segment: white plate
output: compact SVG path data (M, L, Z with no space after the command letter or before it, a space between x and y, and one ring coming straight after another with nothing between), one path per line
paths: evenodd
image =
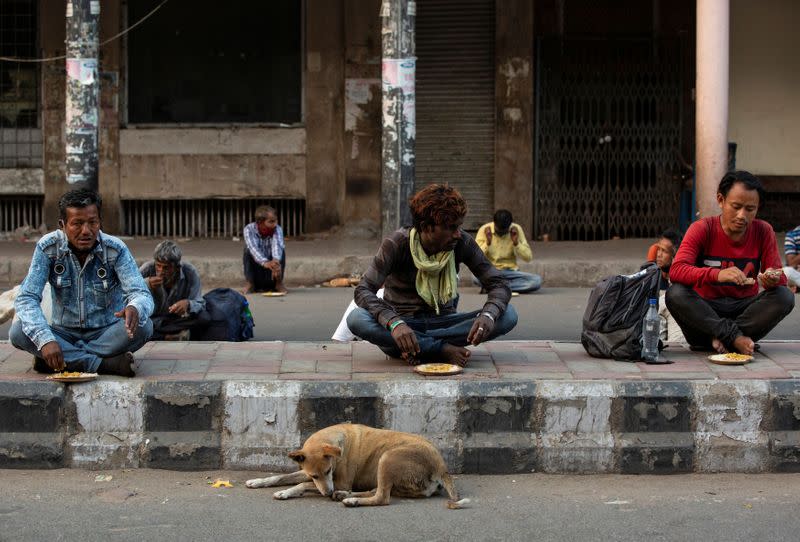
M430 376L445 376L463 373L463 368L457 365L444 363L427 363L415 366L413 370L420 374Z
M75 383L91 381L96 379L98 375L97 373L81 373L75 376L63 376L60 372L46 377L47 381L48 380L56 381L66 383Z
M709 355L708 358L711 362L722 365L742 365L750 362L753 358L753 356L738 354L719 354Z

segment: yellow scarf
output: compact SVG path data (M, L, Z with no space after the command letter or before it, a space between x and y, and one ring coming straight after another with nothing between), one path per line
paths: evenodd
M414 264L418 270L416 278L416 289L421 298L439 314L439 305L447 303L457 295L457 280L454 251L447 251L428 256L425 252L416 229L412 228L409 233L410 249Z

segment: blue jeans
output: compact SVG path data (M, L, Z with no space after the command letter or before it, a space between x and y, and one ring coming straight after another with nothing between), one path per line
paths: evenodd
M542 280L540 275L511 270L498 270L505 280L512 292L523 293L529 293L537 291L542 286ZM473 277L473 284L481 286L480 282L477 278Z
M96 372L103 358L110 357L129 351L133 352L141 348L152 335L153 327L152 321L148 319L144 326L138 326L132 340L127 336L124 319L120 319L116 322L103 328L88 330L50 326L63 353L64 360L68 371ZM9 330L9 337L11 344L17 348L28 352L35 356L42 357L41 353L30 339L24 334L20 321L16 319Z
M468 344L467 337L475 319L481 311L477 310L465 313L455 313L439 316L403 317L404 322L415 332L422 356L439 355L445 342L457 346L464 346ZM392 357L400 357L401 353L388 329L378 323L368 311L362 308L356 308L348 315L347 324L353 334L379 347L383 352ZM506 334L514 328L517 322L517 313L512 305L508 305L506 310L496 322L493 331L484 342Z

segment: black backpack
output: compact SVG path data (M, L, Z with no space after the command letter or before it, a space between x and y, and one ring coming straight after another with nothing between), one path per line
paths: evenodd
M591 292L583 318L581 342L588 354L594 357L628 361L637 361L641 359L641 344L643 320L648 308L648 298L658 298L661 270L653 263L634 274L609 276L598 283Z
M245 341L253 337L254 322L247 299L241 293L229 288L217 288L204 295L206 303L206 309L212 320L198 340L219 341Z

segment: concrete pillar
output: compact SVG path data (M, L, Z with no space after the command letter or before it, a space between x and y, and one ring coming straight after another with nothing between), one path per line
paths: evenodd
M66 94L66 173L67 189L82 187L96 190L98 186L98 126L99 72L98 67L100 0L68 0L66 6L66 71L67 75Z
M306 0L306 63L305 86L306 160L306 228L309 233L323 231L342 223L341 219L345 193L344 180L344 49L343 22L344 10L342 0Z
M712 216L719 213L716 197L717 186L727 169L727 149L729 70L729 15L730 9L729 0L697 0L696 93L696 197L698 217Z
M414 191L416 118L415 113L415 34L416 2L412 0L384 0L381 6L382 34L383 127L382 146L382 232L384 236L400 227L412 223L407 203Z
M496 30L495 34L496 60L495 74L496 126L494 201L496 209L504 208L511 211L515 222L521 225L529 238L533 235L533 173L534 136L533 113L534 84L533 37L534 11L532 0L503 0L496 3Z
M66 79L63 62L45 62L41 69L41 117L44 148L43 155L44 183L44 220L49 230L57 227L59 215L57 204L66 187L65 144L65 102L66 96L65 83ZM42 57L65 55L65 12L66 0L40 0L39 8L40 18L39 31Z

